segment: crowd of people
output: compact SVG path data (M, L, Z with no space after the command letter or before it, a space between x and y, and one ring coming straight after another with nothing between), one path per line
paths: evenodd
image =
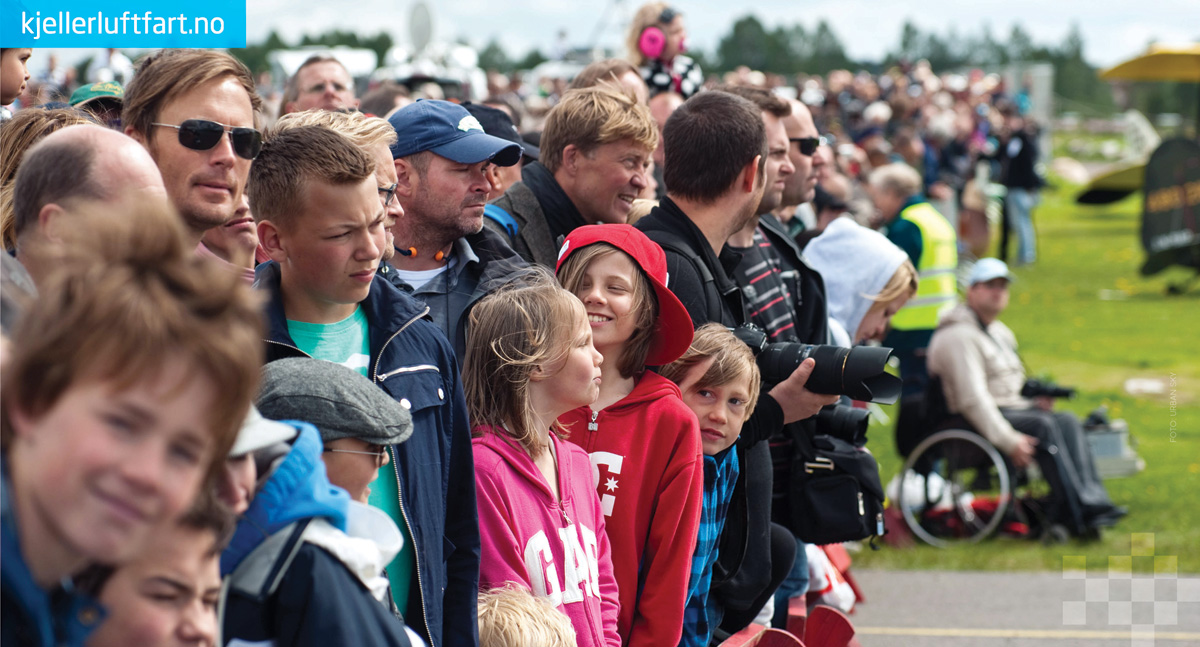
M878 77L836 73L785 89L780 79L742 70L715 81L684 55L684 14L660 2L641 7L629 32L629 58L596 62L562 88L543 115L531 113L519 87L497 87L485 102L463 105L384 86L361 98L337 59L314 55L290 78L279 106L264 106L251 72L226 52L164 49L54 105L25 104L0 125L3 179L2 505L3 640L13 645L318 644L474 647L711 645L755 622L785 627L789 605L809 592L808 548L797 534L794 463L823 431L816 414L849 399L808 389L812 357L770 384L735 329L756 326L769 341L846 346L880 342L896 348L908 390L926 389L929 369L944 376L949 403L1018 464L1061 465L1052 485L1083 532L1119 519L1068 416L1034 406L1012 390L1023 375L1010 331L997 351L978 339L1008 331L996 322L1011 274L980 262L965 305L955 310L959 253L981 252L961 242L985 206L974 165L997 163L1020 222L1035 201L1035 141L1020 122L1021 101L983 77L957 86L920 65ZM24 92L31 49L3 49L3 105ZM1020 262L1034 261L1031 229L1020 229Z

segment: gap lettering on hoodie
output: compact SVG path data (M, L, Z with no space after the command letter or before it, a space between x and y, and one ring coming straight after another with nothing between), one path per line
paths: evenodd
M623 463L623 456L607 452L594 452L589 454L594 484L599 493L603 512L606 517L611 517L616 498L615 493L618 489L619 483L616 477L620 475ZM600 466L606 467L607 475L602 484Z
M562 569L565 580L560 580L559 571L545 531L539 531L527 542L524 552L524 559L534 595L548 599L554 606L582 601L589 596L600 597L599 583L597 538L594 531L583 525L570 524L557 532L566 562Z

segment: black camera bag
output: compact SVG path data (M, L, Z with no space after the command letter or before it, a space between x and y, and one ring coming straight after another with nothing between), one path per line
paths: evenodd
M876 460L868 451L833 436L817 435L808 442L797 443L799 450L793 453L789 502L791 507L791 529L798 538L808 543L820 545L859 540L884 534L883 508L884 494Z

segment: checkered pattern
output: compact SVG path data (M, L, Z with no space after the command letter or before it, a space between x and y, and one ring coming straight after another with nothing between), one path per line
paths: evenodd
M1152 647L1155 643L1155 628L1178 625L1181 603L1200 603L1200 578L1178 578L1178 557L1154 554L1154 533L1133 533L1131 537L1131 555L1109 556L1107 576L1089 576L1086 570L1087 560L1085 556L1063 556L1063 579L1083 582L1084 600L1063 601L1063 624L1070 626L1087 625L1088 608L1102 607L1107 612L1107 624L1112 627L1129 627L1131 632L1131 647ZM1153 566L1153 575L1134 575L1133 567ZM1187 613L1197 613L1200 609L1185 607Z
M718 541L725 521L729 503L732 497L739 470L736 450L732 447L714 456L704 456L705 482L697 544L692 563L687 600L685 607L680 647L707 647L713 631L723 616L723 610L709 597L713 567L718 557Z

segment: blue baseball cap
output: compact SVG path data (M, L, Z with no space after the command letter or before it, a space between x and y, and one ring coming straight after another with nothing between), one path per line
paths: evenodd
M393 159L428 151L461 164L473 164L487 160L499 166L512 166L520 161L522 154L521 145L487 134L478 120L460 105L451 102L435 100L419 100L393 113L388 120L398 135L398 141L390 147Z

